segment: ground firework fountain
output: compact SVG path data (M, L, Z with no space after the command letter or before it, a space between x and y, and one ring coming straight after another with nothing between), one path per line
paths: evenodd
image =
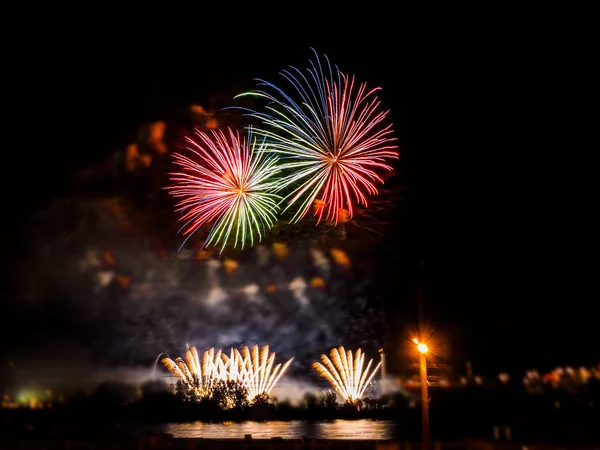
M366 367L364 367L365 355L360 348L353 354L351 350L346 351L343 346L331 349L329 358L326 354L321 355L321 359L323 363L315 362L313 366L319 375L328 380L339 394L343 397L346 403L354 406L359 407L367 387L375 375L381 364L379 363L370 371L374 359L370 359Z
M269 346L265 345L259 349L258 345L254 345L250 350L246 345L240 349L231 349L229 356L220 350L211 349L204 352L201 364L195 347L188 347L185 356L185 362L180 356L173 360L168 357L161 359L165 368L175 376L191 390L198 398L202 398L206 392L206 388L213 385L214 381L230 381L238 383L247 390L249 400L253 401L258 397L268 396L275 385L294 359L293 357L283 364L279 363L274 366L275 353L269 351Z

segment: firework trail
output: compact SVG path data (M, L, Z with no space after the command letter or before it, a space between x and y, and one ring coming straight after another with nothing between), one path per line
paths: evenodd
M194 135L185 137L186 148L191 156L180 153L174 153L174 162L178 170L170 173L170 185L166 188L174 198L180 199L176 206L176 211L180 213L180 220L186 222L182 228L186 240L203 225L215 221L205 242L205 246L221 244L221 252L232 238L234 249L240 243L242 250L248 241L252 247L256 236L260 242L266 231L275 224L280 196L274 193L277 184L271 177L278 172L277 157L264 155L264 139L259 143L250 129L247 138L242 137L239 133L229 128L227 133L221 130L211 130L210 135L196 128Z
M313 363L313 366L319 375L328 380L335 389L344 399L348 403L355 404L361 400L367 387L376 373L382 363L380 361L371 372L369 372L373 361L372 358L363 371L365 355L359 348L354 355L351 350L346 351L343 346L331 349L329 358L326 354L321 355L322 364L318 362Z
M232 351L233 358L230 358L229 373L231 378L240 382L247 388L250 400L262 395L268 395L291 363L294 358L289 359L285 364L279 363L273 367L275 357L275 353L270 353L268 344L259 349L258 345L254 345L251 350L246 346L242 347L242 352L236 349Z
M268 101L267 112L245 109L250 117L257 118L264 127L257 127L256 132L269 140L269 150L279 155L281 159L281 169L290 171L289 175L282 179L279 188L291 190L283 199L288 201L282 213L294 206L296 210L289 222L294 223L303 218L313 205L318 224L325 214L325 220L337 224L352 218L355 204L367 205L367 195L378 194L376 183L384 183L377 171L391 171L392 167L386 161L399 157L391 124L385 122L389 111L380 110L381 103L375 94L380 88L368 89L365 83L357 83L354 76L348 76L331 65L327 57L323 65L315 51L316 61L310 61L311 67L304 72L294 67L280 73L291 86L290 93L270 82L258 78L258 89L240 94L235 98L246 96L262 98Z
M180 356L173 360L168 357L162 359L161 362L167 370L185 384L188 390L193 391L197 398L203 397L208 391L215 381L222 380L228 380L227 369L227 358L223 356L220 350L215 353L214 348L204 352L201 364L195 347L188 347L185 356L185 362Z
M169 357L163 358L161 361L165 368L175 376L185 382L190 383L197 379L201 381L207 379L217 379L224 380L228 379L227 369L228 367L228 358L219 350L215 353L214 347L204 352L201 364L195 347L188 347L185 356L185 362L180 356L173 360Z

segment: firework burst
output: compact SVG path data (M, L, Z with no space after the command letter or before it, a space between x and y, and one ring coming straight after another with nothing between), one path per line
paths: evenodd
M366 389L382 363L380 362L370 371L373 362L372 358L368 363L366 367L364 367L365 354L359 349L353 354L351 350L346 351L343 346L331 349L329 358L326 354L321 355L322 364L318 362L313 363L313 366L319 375L328 380L335 389L344 399L348 404L357 405L364 395Z
M246 346L242 348L241 352L236 349L232 351L232 357L230 358L229 373L231 378L242 383L248 391L250 400L261 396L268 395L291 363L294 358L289 359L285 364L278 363L274 366L275 353L269 352L269 346L266 345L259 349L258 345L254 345L251 350Z
M380 110L381 103L376 94L380 88L368 89L366 83L357 83L354 76L348 76L331 65L327 57L323 65L315 51L316 61L310 61L311 67L304 72L294 67L280 72L291 87L290 93L270 82L258 79L258 89L237 95L262 98L268 101L267 112L250 110L248 115L257 119L264 125L257 127L256 132L268 139L270 146L269 150L281 156L281 170L289 170L290 174L281 181L279 188L291 190L284 199L287 203L282 212L295 206L295 211L290 221L294 223L302 219L313 205L318 224L323 218L336 224L352 218L355 204L367 205L367 195L378 194L376 183L383 183L383 178L378 172L393 171L388 160L399 158L391 124L385 124L389 111Z
M205 242L205 246L221 244L221 252L232 239L234 249L239 243L243 250L246 243L254 246L255 239L261 240L265 232L274 225L281 197L275 193L277 181L272 177L278 172L276 156L265 156L263 139L259 142L249 129L247 138L240 136L239 132L228 129L227 133L221 130L211 130L210 134L196 129L193 135L183 138L188 155L181 153L174 153L174 162L178 169L170 173L170 184L167 188L173 197L179 199L175 210L180 213L180 220L186 223L182 227L184 237L188 238L204 224L213 223L212 227Z
M268 395L291 363L294 358L289 359L286 363L274 365L275 353L269 351L269 346L265 345L259 349L258 345L254 345L251 350L246 346L239 349L232 349L228 355L220 350L215 352L214 348L204 352L201 364L195 347L188 347L185 356L185 362L180 356L173 360L168 357L160 360L167 370L181 381L200 398L205 394L206 390L217 380L238 382L247 389L249 400Z
M219 380L228 380L228 367L229 359L219 349L216 353L214 349L205 351L201 363L199 359L198 353L195 347L188 347L185 354L185 360L179 356L174 360L169 357L163 358L161 362L165 368L187 386L189 390L194 391L198 397L202 397L206 389L211 386L214 381Z

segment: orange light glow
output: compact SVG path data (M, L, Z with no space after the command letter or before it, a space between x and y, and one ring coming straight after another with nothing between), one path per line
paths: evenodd
M313 277L310 281L310 286L314 288L324 288L325 286L325 281L320 277Z
M132 172L136 169L138 160L140 156L137 144L131 143L126 147L125 154L125 167L128 172Z
M115 279L118 284L122 289L126 289L130 286L131 282L131 278L130 277L125 275L117 274L115 277Z
M205 108L200 105L191 105L190 110L193 120L199 125L204 124L204 127L208 129L217 129L219 126L217 119L213 117L214 113L205 109Z
M346 268L347 270L350 266L350 260L346 253L344 251L335 248L330 250L330 253L333 259L337 264Z
M105 251L104 256L104 263L107 265L111 265L111 266L115 264L115 260L111 252L109 251Z
M165 143L164 145L163 139L166 127L166 123L162 121L157 121L149 125L149 133L148 142L157 154L162 154L166 153L167 149ZM147 168L150 162L143 161Z
M419 342L417 338L413 338L412 340L417 346L418 351L421 353L427 353L429 349L428 350L428 346L425 343L421 342Z
M349 218L350 218L348 210L341 208L340 207L338 214L339 222L342 223L348 222Z
M209 129L217 129L219 126L219 122L214 118L208 118L205 123L206 128Z
M287 257L289 253L289 249L286 244L282 243L274 243L273 246L273 252L279 259L283 259Z
M223 263L225 271L229 274L233 273L239 266L239 263L233 259L227 258Z
M326 204L323 200L319 199L315 199L314 204L314 213L315 215L322 214L322 213L324 209L327 205Z
M201 260L206 260L210 258L211 257L211 253L209 251L203 250L199 250L196 255L196 259Z
M201 116L207 116L210 114L200 105L191 105L190 108L190 110L192 113L193 114Z

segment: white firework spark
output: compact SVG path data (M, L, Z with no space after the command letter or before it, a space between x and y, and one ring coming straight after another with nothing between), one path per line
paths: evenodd
M373 362L372 358L364 368L364 363L365 355L360 348L353 354L351 350L346 351L343 346L330 350L330 357L324 354L321 355L322 364L318 362L313 363L313 367L319 375L328 380L335 389L344 399L348 404L357 405L364 395L366 389L382 363L380 362L370 371Z
M274 367L274 361L276 354L269 351L269 346L265 345L259 350L258 345L254 345L251 350L246 346L242 347L241 352L238 349L232 350L232 357L230 358L229 371L231 378L243 384L248 391L250 400L253 400L256 396L268 395L280 378L290 365L294 358L289 359L285 364L278 363Z
M228 362L228 358L222 354L221 349L215 353L215 348L205 351L201 363L196 348L188 346L185 356L185 360L179 357L174 360L169 357L164 358L160 361L168 371L184 383L200 397L204 395L206 389L216 380L228 380L227 372Z
M161 360L166 369L179 379L196 390L197 394L201 397L204 389L216 380L234 381L239 383L247 389L248 396L251 401L258 396L268 395L294 359L293 357L283 364L274 364L276 354L269 351L269 346L265 345L259 349L258 345L254 345L250 350L246 345L240 349L231 349L229 355L213 348L204 352L201 364L198 357L198 353L195 347L188 347L185 356L185 362L180 356L174 360L168 357Z

